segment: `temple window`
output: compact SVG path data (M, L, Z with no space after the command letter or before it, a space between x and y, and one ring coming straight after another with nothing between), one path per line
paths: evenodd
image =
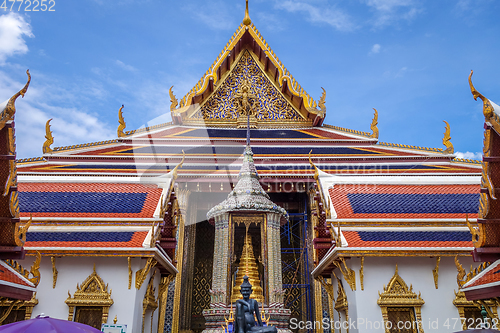
M381 309L386 333L424 333L421 316L421 306L425 303L420 294L413 293L411 284L409 288L404 280L398 275L398 268L396 264L396 270L388 285L384 287L383 293L379 293L379 299L377 302Z
M36 292L30 301L26 301L18 300L7 298L0 298L0 325L5 325L16 322L31 319L31 317L34 306L38 304L38 300L36 298Z
M348 311L348 306L347 297L341 281L337 279L338 283L337 284L338 293L337 291L337 298L335 302L335 307L334 307L337 312L339 317L339 321L342 323L345 322L349 322ZM349 332L348 327L346 331L347 332Z
M102 324L103 307L80 306L75 308L75 317L74 321L81 323L86 324L95 328L100 328Z
M464 292L460 291L455 293L455 298L453 301L453 303L457 308L462 324L463 330L475 328L483 321L483 317L481 314L481 306L473 301L468 301L465 296ZM497 306L495 301L487 300L483 303L489 308L486 309L488 314L487 315L490 320L493 318L498 323L498 319Z
M413 323L416 323L415 318L415 311L414 307L387 307L387 316L388 320L387 321L391 323L390 327L394 328L389 332L399 332L418 333L418 325ZM398 323L412 323L407 325L401 325L401 329L398 328Z
M153 325L154 313L158 306L158 301L155 296L154 280L156 272L155 270L149 281L145 295L143 301L142 325L141 333L145 333L145 327L146 321L150 316L150 324L149 326L150 332L153 332Z
M109 311L109 307L114 303L111 297L111 292L108 292L108 287L96 272L94 265L94 270L81 285L77 284L77 289L72 297L68 292L69 298L65 301L69 308L69 313L68 320L83 323L100 330L102 324L107 322Z

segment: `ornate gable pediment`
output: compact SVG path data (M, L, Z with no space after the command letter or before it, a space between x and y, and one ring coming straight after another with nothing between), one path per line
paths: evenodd
M283 125L292 125L296 124L312 126L312 121L304 117L284 96L262 71L257 62L252 56L249 51L244 51L240 56L232 71L227 75L225 79L217 88L212 95L185 120L185 123L196 122L203 122L206 124L236 123L241 116L246 125L246 115L239 112L241 95L246 93L252 104L251 116L253 120L264 126L274 122L278 121ZM245 85L248 85L248 91L244 91Z
M248 80L259 100L256 127L300 127L321 126L326 114L325 99L325 90L319 100L315 101L300 85L285 67L254 25L241 24L212 65L193 88L181 99L177 100L171 87L169 92L172 103L170 107L173 123L180 124L218 126L230 126L237 125L236 108L234 104L234 96L240 88L243 80Z

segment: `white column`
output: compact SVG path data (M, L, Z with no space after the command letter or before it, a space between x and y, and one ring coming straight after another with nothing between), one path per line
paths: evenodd
M229 291L227 290L228 280L228 271L229 249L229 214L223 214L215 217L215 233L214 256L213 264L212 287L213 292L224 291L225 293L220 302L226 303L228 298Z
M267 215L267 236L268 258L268 287L270 299L269 298L269 303L282 302L278 296L278 299L276 291L281 291L282 287L282 278L281 255L280 232L280 215L278 214L271 213Z

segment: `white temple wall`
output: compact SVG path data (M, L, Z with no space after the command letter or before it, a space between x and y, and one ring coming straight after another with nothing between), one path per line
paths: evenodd
M52 265L50 257L42 257L40 268L41 279L37 289L36 299L40 302L33 309L32 319L42 313L50 317L67 320L69 313L69 307L65 302L68 297L68 290L73 297L77 283L81 285L92 272L95 263L97 273L108 286L108 291L112 290L111 297L114 302L109 309L108 324L113 324L113 319L117 316L117 324L127 324L127 332L141 332L142 324L142 304L152 270L138 291L135 287L135 272L144 267L147 259L132 258L131 265L133 274L131 290L127 288L129 278L127 257L56 257L56 268L58 272L56 287L52 289L53 281ZM27 256L25 260L19 262L24 267L30 267L34 260L34 256ZM145 332L150 332L151 320L151 311L149 311L145 323ZM157 297L160 275L157 271L155 278L155 297ZM157 327L158 319L158 309L154 313L153 327Z
M360 270L360 258L353 258L345 261L356 273L356 291L352 291L347 282L342 278L349 305L348 315L351 321L356 321L356 330L351 326L350 333L384 333L385 331L382 325L377 325L383 323L381 308L377 303L379 292L383 292L384 285L387 286L395 271L396 264L398 264L398 273L408 286L412 285L415 293L421 293L421 297L425 302L421 309L422 323L425 332L436 332L445 333L458 331L462 329L458 322L454 328L455 318L459 318L458 310L452 303L455 298L454 290L459 291L456 280L457 272L453 257L441 257L439 269L438 289L435 289L432 271L436 264L436 258L412 257L365 257L364 266L364 291L361 290L359 268ZM471 264L476 267L471 257L460 257L459 260L468 273ZM337 282L333 281L335 296L337 298ZM337 276L342 277L341 273L336 269ZM447 318L450 326L444 325ZM339 317L335 311L335 320Z

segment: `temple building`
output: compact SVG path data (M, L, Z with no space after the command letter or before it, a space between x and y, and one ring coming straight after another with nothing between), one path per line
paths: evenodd
M498 267L500 263L500 243L498 221L500 213L496 199L496 191L500 175L498 168L498 163L500 139L500 107L477 91L473 85L471 77L473 73L471 72L469 79L470 86L474 99L480 98L483 103L483 112L485 119L484 129L483 164L483 169L481 181L481 193L477 226L468 225L473 236L474 250L472 254L475 261L481 262L480 266L466 275L463 271L459 282L462 286L462 291L468 300L472 300L484 307L489 317L493 317L489 305L497 301L500 296L500 280Z
M51 147L55 143L48 120L42 157L17 160L20 222L30 223L24 246L30 266L36 253L41 254L40 274L33 314L44 313L49 316L134 332L222 332L230 327L244 274L248 276L265 322L283 332L394 332L400 322L408 332L454 332L462 329L466 320L478 318L478 303L465 297L463 287L464 267L476 266L470 253L474 248L472 237L478 217L483 165L477 161L456 159L449 125L445 121L444 148L426 148L379 141L378 112L366 124L369 132L323 124L327 111L325 90L315 100L293 77L251 21L247 5L246 16L212 65L191 90L178 100L171 87L171 122L126 132L126 107L119 108L117 139L64 147ZM497 318L497 302L485 301L490 317Z
M28 80L24 87L9 99L0 105L0 171L0 184L2 184L2 194L0 198L0 217L1 221L0 230L0 311L2 311L0 319L3 322L12 322L31 318L32 309L37 303L36 296L36 288L40 281L40 274L39 270L41 257L40 253L33 253L36 257L29 271L21 266L16 260L25 259L26 251L23 247L25 243L30 221L20 227L20 216L16 161L15 125L16 101L20 96L24 98L32 78L27 70Z

